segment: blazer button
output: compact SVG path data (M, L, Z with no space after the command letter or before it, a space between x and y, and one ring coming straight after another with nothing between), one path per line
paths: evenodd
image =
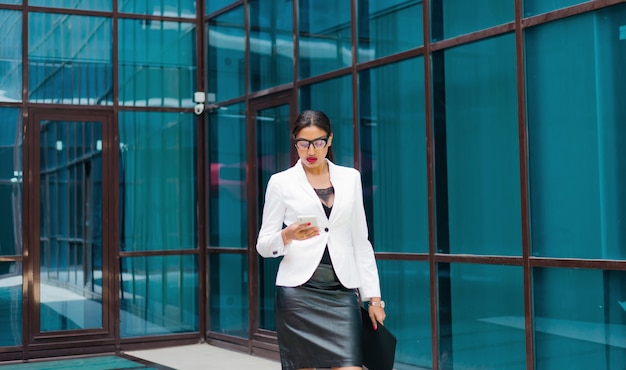
M329 231L329 228L326 228L324 229L326 233L327 232Z

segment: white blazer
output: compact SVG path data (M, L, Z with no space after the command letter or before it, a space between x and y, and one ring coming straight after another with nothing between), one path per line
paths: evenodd
M256 247L259 254L264 257L284 257L280 263L276 279L276 285L292 287L304 284L313 274L322 257L327 244L336 275L341 283L348 288L359 288L362 301L367 301L371 297L380 297L380 287L377 267L372 246L368 239L368 232L362 194L362 186L360 174L356 169L336 165L329 161L330 181L334 187L335 195L332 211L328 220L318 196L308 181L300 159L293 167L271 176L267 186L261 226ZM291 225L299 215L316 215L321 235L302 241L295 240L284 246L281 234L283 225Z

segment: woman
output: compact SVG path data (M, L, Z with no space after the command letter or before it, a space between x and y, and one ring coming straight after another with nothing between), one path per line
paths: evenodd
M378 272L372 246L369 241L363 201L360 175L357 170L332 164L332 133L330 121L323 112L308 110L302 112L295 121L292 134L299 160L293 167L273 175L267 185L262 223L257 242L257 252L264 257L282 257L276 279L276 322L282 369L288 370L322 368L351 369L362 369L360 300L369 301L368 312L374 328L385 320L384 303L381 299ZM298 216L315 215L315 221L297 222Z

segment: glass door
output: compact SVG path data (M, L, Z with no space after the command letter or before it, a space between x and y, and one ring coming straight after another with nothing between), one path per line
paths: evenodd
M253 235L257 235L261 223L265 192L268 181L272 174L288 168L294 161L290 135L292 113L289 95L283 97L277 97L265 98L261 101L256 101L251 104L250 117L255 135L248 140L253 140L254 151L249 156L253 155L254 180L252 184L247 184L253 188L255 202L250 202L252 208L249 212L256 215L258 221L254 224L255 230ZM275 344L275 323L274 314L275 280L280 258L261 258L256 252L255 245L251 245L251 275L258 279L257 284L251 284L251 292L250 307L251 311L253 340L252 347L259 346L267 348L265 341ZM256 244L256 237L252 239L252 244Z
M35 172L31 186L32 202L39 204L38 213L31 217L33 227L30 251L32 258L33 282L30 330L32 343L46 343L57 339L66 342L72 337L83 342L93 336L98 339L113 338L113 320L108 316L111 311L111 279L113 275L109 244L114 242L108 238L109 223L104 222L111 214L108 206L111 195L105 184L105 174L110 173L110 146L103 145L111 139L105 132L111 125L111 117L105 114L47 111L31 111L33 131L31 142L38 145L38 150L32 149L31 167Z

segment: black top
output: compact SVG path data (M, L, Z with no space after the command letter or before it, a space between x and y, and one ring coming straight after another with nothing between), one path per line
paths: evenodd
M326 189L314 189L322 201L322 205L326 214L327 218L329 218L333 207L327 207L325 203L329 200L330 195L334 193L334 188L332 186ZM328 246L326 246L325 250L320 263L324 264L333 265L329 255Z

